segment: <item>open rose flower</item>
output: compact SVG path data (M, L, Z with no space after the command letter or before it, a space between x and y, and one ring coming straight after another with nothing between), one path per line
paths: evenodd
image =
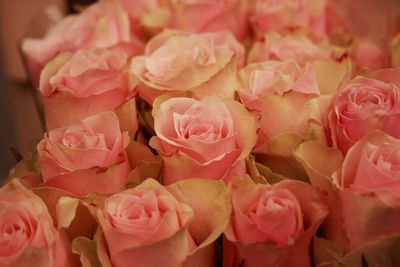
M338 182L341 187L354 192L362 194L375 193L377 194L382 191L386 191L400 198L400 140L395 139L380 133L375 133L356 145L349 153L344 163L341 177ZM357 163L360 168L356 167Z
M286 34L286 35L275 32L269 32L264 35L264 39L261 41L255 42L251 50L250 50L247 62L250 63L260 62L269 60L282 61L293 60L303 66L308 62L313 62L311 61L330 59L332 52L330 47L321 43L315 43L304 35L300 34Z
M379 75L375 78L357 77L347 85L340 89L332 104L329 114L329 124L332 141L334 146L339 148L344 155L353 144L374 129L379 129L395 137L400 138L400 131L397 125L400 121L400 88L390 76L385 81L379 80L388 73L394 78L400 73L399 69L380 71Z
M127 56L123 53L115 53L109 50L103 49L93 49L89 50L80 50L73 54L67 53L60 56L48 63L41 73L41 77L39 90L43 98L46 118L46 126L48 130L66 126L74 120L81 120L93 115L106 111L111 111L135 95L135 84L130 76L127 67Z
M165 187L152 179L148 179L136 187L111 196L105 201L104 208L97 212L101 228L101 233L105 238L106 244L99 242L98 247L98 254L103 266L107 265L104 261L109 261L114 267L135 266L147 267L154 266L163 266L186 267L197 266L210 267L215 266L216 258L214 254L213 242L220 236L227 225L231 209L228 193L223 183L219 181L187 180ZM107 246L109 253L106 252Z
M193 92L196 96L202 96L208 94L214 94L224 97L233 97L236 83L235 77L237 66L243 62L244 52L243 46L228 32L221 32L198 34L189 34L168 30L165 31L154 37L146 46L145 55L132 58L130 65L130 71L141 80L142 84L138 86L140 96L150 103L152 103L156 97L168 92L188 90Z
M92 5L79 14L67 16L52 28L51 28L43 39L39 39L27 38L23 40L22 47L23 52L34 83L38 82L38 78L41 70L47 62L62 52L70 51L72 52L84 48L94 48L96 47L113 49L117 51L123 51L129 55L135 55L143 52L143 44L131 33L128 16L117 1L108 1L104 0Z
M251 18L255 32L258 37L263 36L263 34L269 31L290 30L302 28L306 28L307 29L316 35L321 36L325 33L326 23L326 19L327 1L323 0L283 0L279 1L273 0L255 0Z
M226 0L222 1L216 0L210 0L206 1L200 0L178 0L172 1L171 8L172 12L171 27L191 32L211 32L227 30L231 32L238 40L244 40L246 37L249 30L247 3L247 1L237 0Z
M39 143L37 148L39 153L39 163L42 174L44 185L55 187L62 189L77 195L85 195L92 192L103 193L105 194L119 192L125 188L125 184L130 168L125 151L129 141L128 132L121 132L119 122L117 117L114 113L108 112L93 116L81 121L76 121L66 127L56 129L46 133L44 139Z
M220 179L229 177L228 172L243 174L244 159L250 152L255 143L257 126L255 120L240 103L232 100L223 100L211 96L198 100L187 98L172 98L154 107L154 127L157 135L150 140L150 145L160 153L163 159L164 183L169 184L181 179L194 178Z
M344 223L343 227L349 239L351 249L367 241L371 241L392 234L400 234L400 226L395 222L399 220L400 216L400 205L398 204L400 199L400 140L392 138L384 133L378 131L370 134L356 143L352 149L350 149L344 160L340 174L334 177L334 182L338 185ZM381 228L373 226L385 223L385 227Z
M253 111L259 120L262 131L259 134L257 147L260 152L264 151L270 140L284 134L295 134L301 137L306 136L310 130L308 122L310 115L308 110L304 104L311 99L319 95L319 87L316 76L310 64L302 68L294 61L279 62L275 61L267 61L261 63L248 65L240 71L241 88L239 94L243 102L249 110Z
M25 188L16 180L12 180L0 189L0 267L15 266L29 266L34 265L40 267L56 266L63 267L68 267L75 266L67 251L69 250L68 243L53 225L53 221L44 202L37 196Z
M399 204L400 194L400 140L394 138L381 131L374 131L363 138L352 146L344 159L339 150L326 147L314 141L307 142L300 146L296 153L308 172L312 184L328 193L330 201L331 213L327 219L323 237L341 246L346 257L363 254L366 259L375 258L374 264L389 266L395 266L388 263L392 257L388 252L388 248L385 244L391 237L400 235L400 227L398 223L400 216L400 208ZM376 246L374 250L368 249L368 246Z
M224 249L224 266L228 267L245 266L255 267L260 266L275 266L284 267L297 266L301 267L311 266L311 261L309 253L309 248L312 238L321 223L328 213L328 209L322 198L322 195L307 184L301 182L288 180L273 185L255 184L247 177L240 181L236 180L231 189L233 211L230 224L225 232Z
M114 267L133 266L150 266L152 261L155 263L162 259L164 265L169 266L178 266L176 262L183 262L194 245L193 241L187 231L187 227L188 221L193 217L193 212L189 206L183 203L178 202L169 192L156 182L148 182L141 186L121 192L112 196L106 200L104 207L104 211L97 214L108 245L110 255L110 259ZM157 255L157 250L151 251L151 244L155 244L155 248L161 249L165 254L161 254Z

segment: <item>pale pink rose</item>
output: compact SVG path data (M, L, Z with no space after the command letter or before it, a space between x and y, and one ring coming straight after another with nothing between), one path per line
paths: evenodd
M97 252L102 266L113 266L117 267L130 266L139 266L143 267L158 266L191 267L195 266L208 267L214 267L217 260L214 243L221 235L228 225L231 211L230 197L227 189L222 181L216 181L197 179L186 180L167 186L163 186L153 179L147 179L139 185L109 197L102 208L96 212L101 226L98 237Z
M130 71L143 82L138 88L141 97L150 103L157 97L167 92L188 90L199 96L210 94L214 94L225 97L233 97L235 86L236 68L243 63L244 57L244 49L242 45L236 41L234 37L228 32L221 32L198 34L190 34L169 30L165 30L147 43L144 56L135 57L131 60L130 67Z
M53 130L47 133L37 147L39 155L39 163L43 180L43 185L56 187L67 191L77 195L85 195L92 192L103 193L105 194L118 192L124 189L126 180L130 169L125 150L129 142L128 132L121 132L119 122L117 116L111 112L106 112L93 116L81 121L76 121L65 127Z
M373 242L379 242L400 234L400 227L398 223L400 219L400 208L399 204L400 194L400 141L378 130L370 133L354 144L344 158L339 150L323 146L315 141L310 141L302 144L296 153L301 160L309 175L311 183L328 194L331 211L324 228L324 237L339 244L346 253L366 247ZM369 258L373 251L367 251L364 257Z
M240 71L239 76L241 83L241 87L239 91L239 95L246 107L253 112L258 119L262 130L258 132L258 143L257 147L261 149L270 140L283 134L289 133L293 133L304 137L309 131L309 126L308 122L310 118L309 112L305 105L310 99L319 95L319 88L316 75L309 63L304 67L300 67L296 62L292 61L281 62L275 61L267 61L265 62L248 65Z
M330 47L326 45L313 42L312 40L301 34L289 34L285 35L274 32L269 32L264 35L264 39L261 41L255 42L249 53L247 61L249 63L261 62L263 61L272 60L281 61L294 60L299 64L303 66L308 62L313 62L311 61L330 59L332 52Z
M158 107L154 107L154 126L156 134L150 141L150 145L158 151L164 160L163 171L164 183L169 184L182 179L195 178L218 179L228 179L230 170L235 173L231 175L239 175L244 174L244 158L248 156L255 143L257 126L255 120L240 103L232 100L224 100L211 96L198 100L187 98L172 98L164 102Z
M113 266L117 267L132 266L180 266L184 261L190 252L194 249L195 245L188 231L188 225L189 221L193 216L193 211L187 204L180 202L165 188L154 180L148 180L137 187L123 191L110 197L105 201L104 209L98 211L98 218L108 246L110 260Z
M358 68L365 68L373 70L380 69L385 67L389 67L389 53L386 51L384 46L368 38L363 38L355 38L352 49L352 53L351 55Z
M57 57L46 65L41 74L39 90L43 98L46 121L46 128L49 130L65 126L75 120L81 120L104 111L110 111L136 95L135 84L129 74L127 64L127 56L123 53L116 53L106 49L93 49L89 50L79 50L73 54L69 53L64 54Z
M400 198L400 140L392 138L383 134L374 134L353 148L348 154L345 159L341 176L338 182L340 187L344 188L351 191L363 194L374 193L378 194L381 191L386 191Z
M251 20L257 37L261 37L265 33L269 31L292 30L302 28L307 29L318 36L324 35L326 26L326 19L327 1L323 0L255 0L254 7L253 7Z
M0 189L0 267L20 267L31 266L46 267L50 266L65 267L76 266L68 253L70 250L69 244L62 234L54 227L52 219L45 204L40 198L29 191L16 180L12 180Z
M248 12L247 1L237 0L186 0L177 0L172 1L171 8L172 12L171 27L174 28L184 30L190 32L206 32L223 31L228 30L239 40L243 41L246 37L249 31Z
M394 79L388 76L384 82L377 79L362 77L357 77L343 88L339 90L333 101L329 114L329 121L330 133L334 147L339 148L344 155L352 145L372 130L379 129L395 137L400 137L400 131L397 125L400 121L400 89L394 80L399 74L399 70L394 69L381 71L379 75L385 75L389 72ZM389 81L390 78L393 82Z
M343 163L342 169L338 175L334 176L334 180L337 184L339 188L339 196L341 203L343 222L343 228L350 242L350 248L354 248L366 242L375 240L390 235L400 235L400 227L398 223L400 217L400 140L393 138L382 132L377 131L366 136L354 145L348 152ZM379 225L385 225L385 227L376 227Z
M309 249L312 238L321 223L328 213L328 208L322 199L322 195L309 185L301 182L288 180L272 185L254 184L249 178L245 178L241 181L235 181L231 189L233 210L230 223L225 233L226 238L224 244L224 266L230 267L239 266L277 266L281 267L298 266L311 266L310 253Z
M30 73L35 84L38 80L40 72L47 62L62 52L71 51L75 51L82 48L95 48L95 47L112 49L116 51L123 51L129 55L134 55L142 53L143 49L143 45L135 36L131 34L128 16L117 1L102 1L92 5L85 9L82 13L75 15L67 16L52 28L51 28L43 39L39 39L27 38L23 40L22 49L26 59Z

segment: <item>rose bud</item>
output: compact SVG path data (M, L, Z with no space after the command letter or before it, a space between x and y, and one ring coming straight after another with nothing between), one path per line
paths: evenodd
M176 92L184 90L192 91L195 95L199 97L210 94L214 94L223 97L228 97L233 98L236 85L236 68L242 64L244 57L244 49L242 45L236 41L234 37L228 32L221 32L198 34L188 34L169 30L165 30L147 43L144 56L135 57L131 60L130 67L130 71L143 83L138 88L140 96L152 104L156 97L169 92Z
M172 98L154 107L154 126L156 134L150 141L150 145L159 152L164 161L163 170L165 184L169 184L182 179L193 178L220 179L224 178L227 182L234 174L244 175L244 160L249 154L255 143L257 126L255 119L250 115L242 105L235 101L222 99L210 96L199 100L188 98Z
M215 266L216 260L214 242L223 232L229 221L231 210L229 194L223 182L210 180L192 179L182 181L165 187L152 179L147 179L136 187L122 192L112 196L107 199L103 208L97 212L101 227L97 252L101 263L105 266L112 265L116 267L131 266L160 266L191 267L195 266L210 267Z
M101 1L84 9L82 13L65 17L59 23L52 27L42 39L27 38L23 40L22 47L22 51L26 59L31 78L36 86L38 82L38 78L41 70L45 65L49 61L61 53L69 51L73 52L79 49L86 48L108 48L117 51L123 51L130 56L142 53L143 49L143 44L131 33L128 16L118 1Z
M39 161L44 186L50 186L59 188L77 195L82 196L94 192L106 194L119 192L125 188L125 183L130 169L125 150L129 142L128 132L121 132L118 119L113 112L99 114L80 121L76 121L65 127L56 129L48 132L38 145Z
M346 262L354 256L361 255L367 259L369 264L377 266L395 266L392 255L388 252L388 246L394 245L398 248L398 241L393 245L392 240L400 235L400 227L398 223L400 216L400 207L399 203L400 195L400 140L392 137L381 131L375 131L365 136L352 146L344 158L339 150L323 146L313 140L302 144L296 152L296 154L307 170L312 184L328 193L331 212L325 224L322 236L332 242L343 251L335 261ZM317 246L316 253L322 249Z
M255 0L254 6L252 12L251 20L257 37L261 37L265 33L271 31L290 30L302 28L306 28L314 34L318 36L324 35L326 30L326 21L327 1L323 0L284 0L280 1L268 0Z
M0 189L0 258L0 267L16 267L31 266L46 267L51 266L68 267L77 266L71 256L70 249L70 245L64 235L55 228L51 217L44 202L40 198L24 187L16 180L12 180Z
M171 193L162 186L153 180L148 180L137 187L123 191L108 198L105 203L103 211L98 210L98 217L108 246L110 258L112 265L116 267L129 266L160 266L161 259L164 266L177 266L184 261L189 253L194 247L194 243L188 232L187 226L189 221L193 216L193 211L187 204L178 202Z
M239 76L241 83L241 88L238 92L240 97L247 108L252 111L258 119L262 130L258 132L258 141L255 149L257 152L268 153L272 152L268 150L270 140L279 140L279 137L289 134L298 136L305 139L310 130L309 123L310 116L309 111L305 105L307 101L319 95L319 87L316 75L310 64L302 68L294 61L279 62L275 61L267 61L261 63L248 65L240 71ZM288 138L283 138L281 142L286 142Z
M42 71L39 90L43 98L47 129L50 130L68 125L74 120L81 120L93 115L106 111L111 111L132 97L136 94L135 88L136 84L129 75L127 67L127 56L123 53L115 53L109 50L103 49L93 49L89 50L80 50L73 54L67 53L60 56L48 63Z
M396 84L396 72L398 76L400 71L399 69L388 70L381 71L371 78L363 77L357 77L348 84L339 90L332 103L329 113L329 129L334 148L335 146L345 154L352 145L372 130L379 129L395 137L400 138L400 131L396 125L400 122L400 83Z
M247 177L234 182L231 189L233 212L231 216L231 221L225 233L224 246L224 257L223 266L229 267L242 266L277 266L281 267L298 266L311 266L310 253L309 249L312 239L321 223L328 213L328 209L320 194L309 185L298 181L288 180L277 183L273 185L255 184Z

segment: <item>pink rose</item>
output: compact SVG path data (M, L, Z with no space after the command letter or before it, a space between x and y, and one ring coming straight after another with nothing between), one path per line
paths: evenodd
M316 35L321 36L325 33L326 23L326 16L327 4L325 0L284 0L280 1L272 0L255 0L254 7L253 7L251 20L257 37L261 37L265 33L269 31L290 30L302 28L306 28Z
M82 48L106 48L125 51L128 55L135 55L143 52L143 45L136 37L131 34L130 29L128 16L117 1L102 1L92 5L84 10L81 14L68 16L62 20L50 30L43 39L39 39L27 38L23 40L22 46L22 50L26 58L28 66L35 83L36 84L38 78L41 70L47 62L62 52L71 51L75 51Z
M243 61L244 55L244 49L242 45L236 41L234 37L228 32L222 32L198 34L189 34L168 30L166 30L155 37L147 43L144 56L135 57L131 60L130 69L135 76L139 78L142 83L138 88L141 97L150 103L152 103L156 97L168 92L187 90L192 91L195 95L200 96L208 94L214 94L225 97L233 97L235 86L236 70L238 65L240 66Z
M222 181L187 180L165 187L152 179L148 179L136 187L111 196L105 202L103 209L98 210L97 214L101 227L100 239L103 235L107 244L98 242L98 255L103 266L113 266L117 267L132 266L139 266L143 267L158 266L188 267L197 266L208 267L215 266L216 260L213 243L222 233L228 224L231 207L229 201L229 195Z
M348 152L343 163L342 169L339 175L334 177L334 181L338 185L342 211L343 221L343 228L350 242L350 247L353 248L366 242L375 240L388 235L400 235L400 227L397 222L400 218L400 207L399 203L400 197L400 140L391 137L381 132L375 132L366 136L354 145ZM373 225L382 225L383 223L386 227L376 227Z
M224 244L224 266L230 267L239 266L278 266L282 267L297 266L311 266L310 253L309 249L312 237L329 211L320 194L309 185L298 181L286 180L273 185L254 184L248 177L234 183L231 190L233 211L230 223L225 233L226 237Z
M156 134L150 141L150 145L160 153L163 159L164 183L169 184L181 179L194 178L220 179L229 177L228 172L237 172L244 175L244 158L248 156L255 143L257 125L254 118L248 113L242 105L232 100L224 100L214 97L206 97L199 101L191 98L172 98L154 107L154 126Z
M0 189L0 208L1 212L0 219L0 267L14 266L16 267L31 266L46 267L50 266L65 267L75 266L68 254L69 249L68 244L64 238L53 225L53 221L44 202L37 196L25 188L16 180L13 180Z
M111 111L132 97L136 94L135 85L131 78L127 68L127 59L125 53L115 53L109 50L101 49L93 49L89 50L80 50L73 54L67 53L60 56L48 63L41 73L41 77L39 90L43 98L46 118L46 126L48 130L57 128L68 125L74 120L81 120L93 115L106 111Z
M248 59L248 63L260 62L270 60L282 61L293 60L303 66L307 63L317 60L323 60L331 58L332 51L330 47L322 44L315 43L304 35L300 34L289 34L285 35L274 32L269 32L264 35L264 40L262 41L255 42L249 53Z
M323 237L341 245L346 255L356 255L360 251L367 259L373 257L376 252L381 259L383 255L389 254L385 247L381 247L389 238L400 235L400 227L398 223L400 219L400 208L399 204L400 194L400 140L392 137L381 131L374 131L365 136L352 146L344 158L338 150L326 147L313 141L302 144L296 153L303 163L309 175L311 183L320 189L326 191L329 197L331 212L327 219ZM367 249L371 245L378 245L377 249L372 251ZM377 259L376 264L389 261Z
M381 191L390 193L400 198L400 172L397 168L400 164L400 140L392 138L381 133L371 135L362 142L357 143L351 151L347 155L343 164L342 174L338 181L340 187L357 193L364 194L374 193L378 195Z
M104 207L104 211L97 214L108 245L111 263L116 267L129 266L148 266L152 261L157 262L157 257L162 257L164 266L177 266L175 262L183 262L189 252L194 247L193 241L187 231L187 224L193 215L193 211L188 205L179 202L165 189L160 185L155 182L149 182L144 185L115 194L106 200ZM167 258L162 255L154 254L161 245ZM153 252L146 247L150 246L155 243L155 247ZM161 242L167 240L167 242Z
M400 122L400 90L398 86L388 80L382 81L377 79L362 77L357 77L347 85L340 89L333 101L331 109L329 113L329 124L332 141L334 146L338 148L345 154L351 146L369 132L375 129L379 129L395 137L400 137L400 131L396 125ZM392 71L393 78L396 73L399 75L399 70L388 70L379 72L383 75Z
M172 1L172 20L171 24L172 28L180 29L190 32L211 32L227 30L231 32L238 40L244 40L248 34L249 28L248 18L247 1L237 0L225 0L221 1L217 0L179 0L175 1Z
M53 186L81 196L93 192L101 193L105 194L119 192L125 188L125 182L130 169L125 150L129 142L128 132L121 132L118 119L114 113L109 112L99 114L80 121L76 121L66 127L53 130L47 133L37 147L39 154L39 163L43 178L44 186Z
M306 136L310 129L308 123L310 116L308 109L305 105L310 99L319 95L319 88L316 75L309 63L304 67L300 67L296 62L292 61L281 62L273 61L268 61L261 63L248 65L240 71L239 76L241 83L241 88L238 92L245 106L254 113L258 119L262 130L259 133L257 149L263 152L267 148L269 140L288 133L295 134L302 137Z

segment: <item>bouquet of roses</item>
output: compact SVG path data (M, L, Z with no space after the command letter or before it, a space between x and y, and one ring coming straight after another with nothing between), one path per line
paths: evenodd
M394 1L373 1L358 12L361 1L300 0L296 1L248 0L192 1L184 0L102 0L73 15L66 16L53 25L43 38L24 38L22 49L31 80L41 97L45 113L46 132L36 148L19 161L0 190L0 266L113 267L222 267L400 266L400 85L400 30L395 21L400 9ZM371 25L359 18L371 15Z

